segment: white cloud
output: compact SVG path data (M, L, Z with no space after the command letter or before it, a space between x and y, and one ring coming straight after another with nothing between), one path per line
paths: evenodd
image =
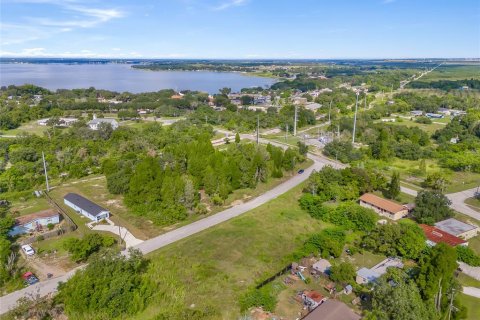
M389 4L394 2L397 0L383 0L383 2L381 3L385 4Z
M215 7L211 8L215 11L220 11L233 7L237 7L243 5L247 3L247 0L230 0L222 3L221 3Z

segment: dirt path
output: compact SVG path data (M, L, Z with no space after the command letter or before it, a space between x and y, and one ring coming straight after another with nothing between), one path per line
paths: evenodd
M56 277L64 275L68 272L56 264L58 264L55 259L51 259L48 264L44 263L41 258L37 257L32 258L27 260L27 265L33 269L32 271L42 282L48 278L47 275L49 273Z

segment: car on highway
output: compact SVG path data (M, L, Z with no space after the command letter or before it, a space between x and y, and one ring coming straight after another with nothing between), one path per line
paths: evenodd
M34 249L31 246L27 244L28 245L22 245L21 247L24 253L28 256L33 256L35 253Z
M304 173L304 169L300 169L298 172L298 174L303 174Z

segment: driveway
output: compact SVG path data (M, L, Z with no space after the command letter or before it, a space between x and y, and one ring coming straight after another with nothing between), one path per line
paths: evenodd
M138 239L129 232L125 227L121 227L117 226L109 219L105 219L105 220L108 224L107 225L103 224L98 224L91 228L93 230L103 231L107 231L115 234L122 238L125 242L127 248L133 247L143 242L143 240L139 239Z
M475 219L480 220L480 213L469 206L465 202L466 199L474 197L476 192L477 188L473 188L459 192L445 195L452 201L451 208L455 210L471 217Z
M478 298L480 298L480 288L472 287L463 287L463 292L464 294Z
M458 261L459 266L462 270L462 272L471 277L477 280L480 280L480 267L475 267L468 265L463 262Z

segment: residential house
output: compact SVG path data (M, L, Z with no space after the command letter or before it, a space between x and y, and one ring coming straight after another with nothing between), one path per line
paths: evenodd
M313 291L309 291L305 290L301 295L303 303L309 310L313 310L314 309L318 306L320 305L328 299L316 291L312 290Z
M421 116L423 115L423 111L419 110L414 110L410 112L411 115L415 117Z
M363 207L369 208L381 215L396 221L404 217L408 214L408 208L402 205L397 203L380 197L370 193L366 193L361 196L359 200L359 204Z
M438 111L439 114L448 115L450 115L451 112L450 109L446 108L439 108Z
M64 203L73 209L77 212L83 215L93 221L99 221L103 219L109 218L110 212L102 207L94 203L80 195L73 193L69 193L64 196Z
M322 105L318 103L312 102L308 103L305 106L306 109L316 112L315 111L322 107Z
M301 97L294 97L293 100L293 104L298 105L304 105L308 102L307 98Z
M312 265L312 269L319 273L328 274L330 273L331 264L328 260L324 259L320 259L320 260L316 262Z
M356 282L359 284L367 284L376 281L379 277L387 272L388 268L392 267L397 268L403 268L403 264L401 260L397 258L389 257L379 263L373 267L369 269L364 267L357 271Z
M25 233L31 232L37 230L41 230L50 224L58 224L60 221L60 215L57 210L51 209L41 211L15 218L15 225L9 233L10 236L14 236Z
M95 114L92 120L88 122L88 126L93 130L98 130L100 126L100 124L105 123L110 124L113 130L115 130L117 129L119 125L117 121L115 119L111 118L96 118L96 116Z
M454 247L458 245L467 246L468 242L462 239L450 234L435 227L423 224L418 225L422 228L427 239L427 245L434 246L438 243L444 243Z
M443 115L445 114L433 113L426 113L426 117L430 118L439 119L446 117Z
M332 299L328 299L315 309L304 317L303 316L302 320L360 320L361 316L358 315L351 310L347 305L340 301Z
M453 218L445 220L435 223L435 227L454 236L467 240L477 236L480 231L480 227L466 223Z

